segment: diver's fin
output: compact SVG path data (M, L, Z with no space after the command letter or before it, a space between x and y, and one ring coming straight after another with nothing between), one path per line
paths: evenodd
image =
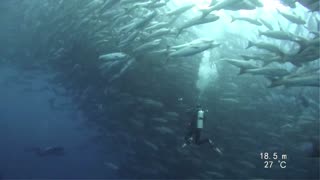
M221 149L217 147L215 147L214 150L220 154L218 155L223 155L223 153Z

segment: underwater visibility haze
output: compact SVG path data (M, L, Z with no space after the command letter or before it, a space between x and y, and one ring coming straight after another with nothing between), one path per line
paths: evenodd
M320 27L319 0L0 0L0 179L298 179L319 179L319 129L319 88L320 84L319 63Z

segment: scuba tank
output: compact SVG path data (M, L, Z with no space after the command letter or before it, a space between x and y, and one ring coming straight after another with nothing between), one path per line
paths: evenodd
M204 111L200 109L197 113L197 124L196 122L197 128L202 129L203 127L204 113Z

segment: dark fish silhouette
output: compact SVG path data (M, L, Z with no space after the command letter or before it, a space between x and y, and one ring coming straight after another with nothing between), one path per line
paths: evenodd
M63 156L65 153L65 151L63 147L59 146L48 146L50 147L41 148L37 147L35 148L27 149L24 151L29 152L33 152L37 155L42 157L45 156Z
M319 158L320 156L320 145L319 140L313 139L312 140L302 144L301 148L303 151L306 157L317 158Z
M315 157L319 158L320 156L320 148L319 141L313 141L312 144L312 150L310 154L308 155L311 157Z

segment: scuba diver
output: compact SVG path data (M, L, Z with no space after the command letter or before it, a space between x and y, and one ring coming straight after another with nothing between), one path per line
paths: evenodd
M217 147L216 148L212 140L208 138L200 139L201 135L201 131L202 131L205 119L204 110L202 109L200 104L199 104L195 107L197 108L193 108L186 113L190 114L191 120L191 121L188 125L188 131L185 137L185 142L182 146L182 148L183 148L192 143L199 145L207 143L210 144L211 147L220 154L222 155L222 151Z

